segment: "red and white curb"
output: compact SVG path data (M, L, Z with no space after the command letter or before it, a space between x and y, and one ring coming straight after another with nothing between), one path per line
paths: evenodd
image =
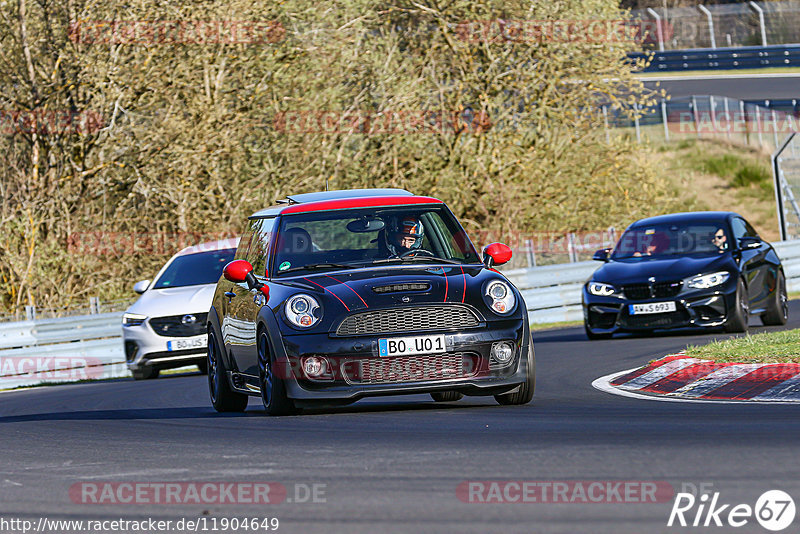
M593 381L592 386L602 391L623 396L653 400L703 402L736 402L747 401L785 403L800 403L800 363L759 364L723 363L688 357L683 352L661 358L642 367L608 375Z

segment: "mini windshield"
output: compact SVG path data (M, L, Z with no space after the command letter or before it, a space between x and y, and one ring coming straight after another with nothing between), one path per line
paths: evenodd
M680 224L654 225L643 225L628 229L622 236L612 254L611 258L615 260L636 257L644 259L680 255L711 255L724 253L728 250L730 241L730 233L726 223L710 223L706 222L696 223L689 222Z
M283 216L281 220L272 271L278 275L317 269L354 268L375 264L401 262L453 263L462 264L480 262L477 253L461 227L450 212L442 206L405 206L401 208L375 208L307 213Z
M225 265L233 260L236 250L232 248L214 251L209 251L180 256L174 259L152 287L156 289L206 284L215 284L219 279Z

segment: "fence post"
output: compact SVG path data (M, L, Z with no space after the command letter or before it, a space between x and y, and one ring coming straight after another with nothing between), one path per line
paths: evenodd
M759 21L761 36L762 46L767 46L767 40L765 28L765 20L764 13L763 9L759 6L753 1L749 2L750 7L754 9L758 13Z
M750 132L749 121L747 116L745 112L746 110L744 102L745 101L739 100L740 113L744 120L745 124L745 144L750 145Z
M664 52L664 37L663 32L662 21L660 16L655 10L651 8L647 8L647 12L655 19L656 23L656 29L659 51Z
M694 94L691 98L691 103L692 113L695 125L696 131L696 135L699 139L701 137L699 123L699 117L697 111L697 104L696 97Z
M575 233L567 233L568 247L568 251L569 259L570 263L575 263L578 261L576 248L575 245Z
M664 98L661 101L662 123L663 121L665 140L669 142L668 119L666 107L666 102Z
M90 297L90 314L99 314L100 312L100 304L99 297Z
M726 119L726 135L729 140L731 137L731 128L732 126L730 114L728 101L728 97L724 97L724 107Z
M717 128L717 124L715 112L715 106L714 99L713 95L709 95L709 99L710 115L712 126L712 137L716 137L717 133L718 133Z
M754 104L755 109L756 121L756 125L758 136L759 144L763 147L762 128L760 115L759 106Z
M536 260L534 248L533 240L526 240L527 250L527 255L528 263L529 267L536 267Z
M25 308L25 312L26 320L32 321L36 319L36 309L34 305L26 305Z
M610 245L612 248L615 244L617 239L616 238L616 233L615 228L616 227L612 226L608 228L608 230Z
M699 4L697 7L706 15L708 23L711 43L711 48L715 49L717 48L716 44L714 28L713 19L711 12L703 5Z
M634 121L637 143L641 144L641 137L639 117L639 109L640 109L638 104L634 104Z
M602 106L603 118L604 116L605 134L606 142L609 143L610 141L609 124L608 119L607 108L604 104L604 106Z

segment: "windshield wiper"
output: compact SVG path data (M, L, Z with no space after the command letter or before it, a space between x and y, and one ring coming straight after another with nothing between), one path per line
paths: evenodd
M417 256L415 257L409 256L404 258L396 257L389 258L376 260L373 261L374 264L378 263L401 262L421 260L427 260L431 261L444 263L461 265L463 263L461 261L431 256Z
M282 270L278 270L278 274L283 274L285 273L303 270L334 269L354 269L357 267L351 264L329 263L318 263L295 267L287 269Z

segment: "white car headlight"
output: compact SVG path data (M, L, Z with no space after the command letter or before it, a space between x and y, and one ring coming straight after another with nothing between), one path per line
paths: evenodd
M124 313L122 319L122 325L127 327L134 326L138 326L142 324L147 318L147 316L138 314L130 313Z
M493 280L487 284L485 292L486 301L490 308L496 313L502 315L506 315L512 312L515 306L515 297L513 292L507 283L499 280Z
M313 326L321 319L321 313L316 313L320 308L319 303L311 296L304 294L299 294L293 296L286 301L285 308L285 314L290 323L297 327L306 328Z
M588 289L591 294L598 296L609 296L614 295L616 291L614 287L611 285L598 282L588 282Z
M685 282L687 287L695 289L705 289L720 285L729 279L730 273L726 271L697 276L686 280Z

